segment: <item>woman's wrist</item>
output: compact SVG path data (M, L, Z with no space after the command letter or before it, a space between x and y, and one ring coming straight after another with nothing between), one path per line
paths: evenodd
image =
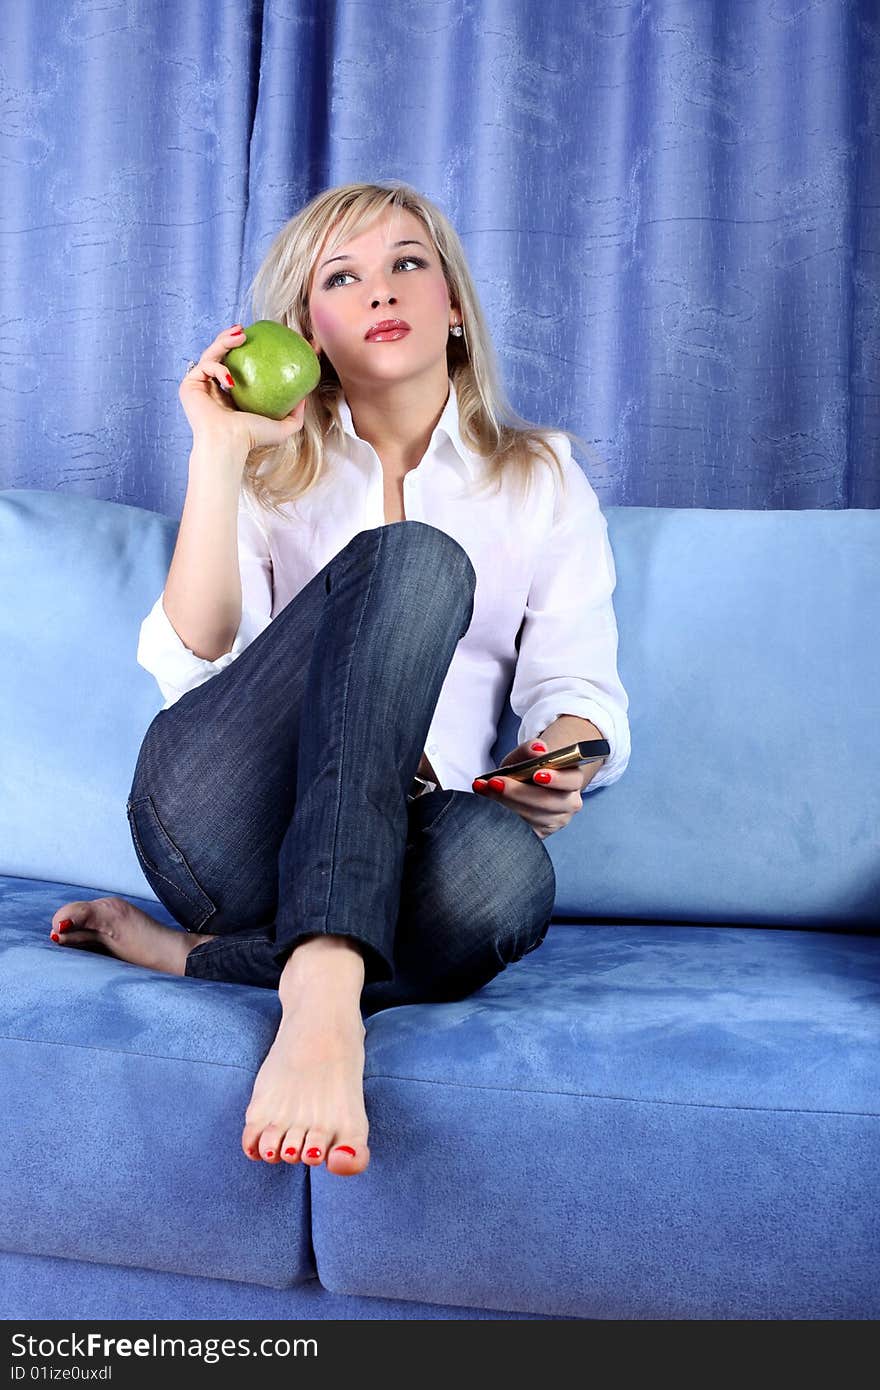
M189 461L197 467L240 469L243 474L249 452L249 446L244 439L231 436L228 431L220 435L201 434L194 437Z
M539 736L551 752L576 742L589 741L607 737L592 722L579 717L562 714ZM578 769L582 776L581 790L585 790L606 761L604 757L585 764Z
M557 717L543 732L539 737L548 747L550 751L563 747L575 742L603 739L607 737L592 722L580 717L564 714Z

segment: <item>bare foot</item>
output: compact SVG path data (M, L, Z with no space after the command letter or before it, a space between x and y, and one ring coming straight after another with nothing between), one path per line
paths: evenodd
M364 978L364 960L360 949L346 937L315 937L296 947L286 963L279 990L283 1011L278 1033L257 1075L242 1136L242 1149L256 1161L320 1164L326 1160L329 1171L348 1177L364 1170L369 1163L368 1124L363 1095L365 1030L359 1004Z
M176 975L184 975L186 956L196 945L215 938L208 935L193 934L167 927L125 900L117 897L101 897L90 901L72 901L57 910L52 917L51 937L61 945L79 947L114 956L127 962Z

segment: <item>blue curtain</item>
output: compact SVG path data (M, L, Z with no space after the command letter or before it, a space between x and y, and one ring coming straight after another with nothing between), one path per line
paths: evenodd
M60 489L180 514L191 435L176 394L185 367L224 326L251 318L244 291L279 226L322 188L352 180L405 179L440 204L460 233L491 326L511 403L531 421L573 429L592 442L597 457L582 460L603 504L723 508L863 508L880 506L880 6L873 0L238 0L6 0L0 11L0 152L3 174L0 283L0 486Z

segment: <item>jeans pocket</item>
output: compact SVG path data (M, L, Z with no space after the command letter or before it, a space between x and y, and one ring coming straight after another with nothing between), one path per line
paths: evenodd
M152 796L144 796L128 801L127 814L136 855L149 884L157 897L180 924L190 931L198 931L218 909L196 878L188 862L160 820Z

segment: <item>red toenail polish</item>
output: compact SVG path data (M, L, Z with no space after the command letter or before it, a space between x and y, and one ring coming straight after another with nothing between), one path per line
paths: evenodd
M337 1146L335 1151L341 1151L346 1152L353 1156L356 1156L356 1152L355 1149L348 1146Z
M74 922L70 919L66 919L58 924L58 931L64 931L69 929L74 926Z
M306 1152L306 1156L312 1158L319 1158L321 1155L321 1150L315 1147L311 1147Z
M53 932L51 935L51 939L56 942L58 942L60 938L59 939L59 935Z
M295 1148L287 1148L284 1152L289 1155L296 1155L297 1151Z

